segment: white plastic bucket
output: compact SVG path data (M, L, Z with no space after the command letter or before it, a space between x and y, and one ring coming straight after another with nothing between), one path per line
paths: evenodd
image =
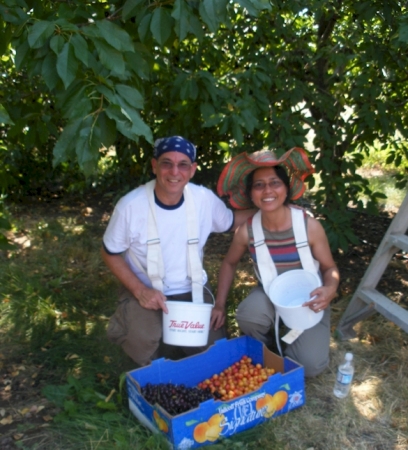
M308 307L300 306L304 303L311 300L310 293L316 288L322 285L320 278L317 274L300 269L286 272L278 276L271 284L269 291L269 297L274 305L277 312L282 319L284 323L288 328L298 330L305 330L314 326L319 323L323 316L323 311L316 313Z
M204 303L197 303L182 301L167 301L166 305L168 309L168 314L163 312L163 342L167 344L178 346L194 347L205 346L208 341L208 337L210 329L210 322L213 305Z

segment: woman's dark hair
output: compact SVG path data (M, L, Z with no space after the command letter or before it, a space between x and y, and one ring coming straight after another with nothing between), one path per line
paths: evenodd
M283 204L288 206L291 195L290 188L290 180L285 169L281 166L272 166L271 168L275 169L275 172L278 178L283 182L287 189L287 195ZM254 173L259 169L255 169L247 176L246 183L246 194L251 201L251 193L253 181Z

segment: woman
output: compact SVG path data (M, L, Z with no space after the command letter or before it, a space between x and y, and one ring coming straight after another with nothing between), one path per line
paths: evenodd
M243 209L254 206L260 210L260 218L266 243L278 275L290 270L302 269L301 259L297 250L293 229L291 209L288 201L298 199L305 190L304 179L314 171L303 149L293 148L278 159L271 151L262 151L251 154L243 153L232 159L223 170L217 188L219 196L228 195L232 206L239 209ZM315 289L310 293L311 300L302 304L316 312L324 311L322 320L316 325L305 331L291 344L286 347L285 354L304 366L306 376L316 376L326 368L329 362L330 322L330 302L335 296L339 281L339 272L333 259L324 229L318 221L305 213L301 214L306 228L309 247L313 258L318 263L322 281L322 286ZM227 295L233 280L237 264L248 248L254 261L254 267L258 277L261 271L257 265L257 251L254 246L253 217L236 230L232 243L220 269L216 301L212 316L212 326L216 329L224 324ZM263 342L267 345L272 343L274 338L273 327L275 316L274 306L264 290L261 278L260 285L254 288L238 307L236 315L238 324L242 332Z

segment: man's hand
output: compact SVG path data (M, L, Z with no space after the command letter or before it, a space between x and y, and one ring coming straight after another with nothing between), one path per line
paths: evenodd
M158 310L162 309L167 315L168 311L166 304L166 298L163 293L157 290L147 287L143 287L138 293L136 297L142 307L146 309Z

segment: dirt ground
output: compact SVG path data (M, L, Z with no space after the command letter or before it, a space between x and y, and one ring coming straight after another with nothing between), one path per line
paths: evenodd
M42 377L41 366L28 363L29 359L15 348L3 346L0 352L0 449L5 450L13 450L19 448L39 448L43 449L54 448L47 430L57 410L41 396L41 389L48 381ZM339 298L332 303L334 311L339 299L352 296L364 274L394 215L394 212L385 212L375 217L354 212L354 230L360 241L358 245L352 246L347 253L334 255L342 278L339 290ZM377 288L407 309L408 305L408 298L397 294L407 290L408 255L401 252L395 255ZM84 216L85 220L105 222L111 211L105 210L100 201L77 201L73 214ZM206 250L206 255L221 259L226 252L232 237L232 234L219 234L210 236ZM35 206L38 217L51 205L41 204ZM24 208L19 208L19 214L24 215ZM92 212L84 215L84 210Z

